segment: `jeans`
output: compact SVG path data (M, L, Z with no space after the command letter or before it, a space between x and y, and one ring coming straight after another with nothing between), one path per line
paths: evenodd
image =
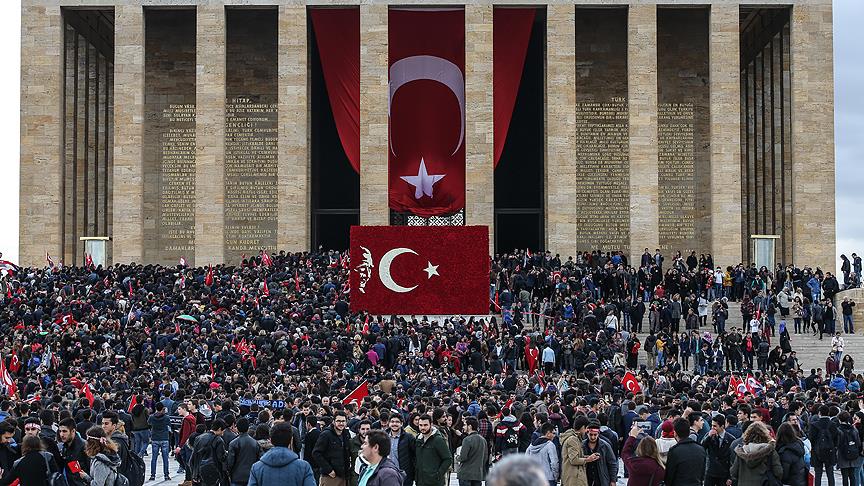
M843 321L844 333L854 333L854 328L853 324L852 315L845 315L844 313L843 317Z
M859 486L857 480L857 472L855 467L851 467L849 468L842 468L841 473L843 482L843 486Z
M152 449L151 468L150 473L151 477L155 477L158 457L161 451L161 453L163 464L163 475L165 478L169 477L169 444L167 440L162 441L152 441Z
M147 446L150 441L151 431L149 430L144 430L140 431L132 431L132 446L133 450L139 457L143 457L146 452Z

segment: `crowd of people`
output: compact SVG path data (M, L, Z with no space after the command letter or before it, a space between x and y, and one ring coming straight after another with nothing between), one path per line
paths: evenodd
M817 481L839 467L846 485L864 485L861 452L863 407L858 395L864 379L844 349L843 332L854 332L853 301L835 302L840 286L832 273L806 267L715 266L711 255L665 256L645 250L637 267L619 253L592 252L564 260L550 253L518 252L494 256L490 278L490 316L451 316L443 320L414 316L370 316L349 311L348 260L338 252L259 254L237 265L208 267L129 265L16 269L0 278L0 382L6 398L0 402L0 484L134 485L180 473L187 483L201 485L442 486L454 475L462 485L516 485L541 476L551 485L614 486L621 475L637 486L716 484L806 484L812 466ZM800 370L792 343L798 333L829 334L833 348L824 369ZM730 315L729 301L740 301L740 316Z

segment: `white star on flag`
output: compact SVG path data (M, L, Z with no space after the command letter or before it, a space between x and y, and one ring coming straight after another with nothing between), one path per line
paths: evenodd
M440 276L437 269L439 265L432 265L430 261L427 261L427 267L423 270L428 273L427 279L431 279L432 276Z
M415 191L414 195L415 199L420 199L425 195L433 198L433 185L445 177L447 174L435 175L428 175L424 160L422 157L417 176L400 176L400 178L415 187Z

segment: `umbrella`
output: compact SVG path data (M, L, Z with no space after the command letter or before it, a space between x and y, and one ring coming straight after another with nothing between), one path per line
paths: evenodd
M192 322L196 322L197 324L198 320L195 317L185 314L178 316L177 319L182 320L190 321Z

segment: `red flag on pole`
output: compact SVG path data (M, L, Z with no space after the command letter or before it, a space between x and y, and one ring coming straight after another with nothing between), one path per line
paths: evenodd
M498 415L497 418L501 418L502 414L502 413L505 408L508 409L512 406L513 402L513 399L508 399L505 403Z
M14 380L9 373L5 365L5 358L0 357L0 377L6 390L8 396L12 397L16 394L17 390L17 386Z
M628 370L624 375L621 382L625 390L635 394L641 392L641 387L638 382L635 376Z
M137 397L136 395L132 395L132 398L127 412L131 414L133 409L137 404Z
M89 402L89 406L92 408L94 404L95 400L95 398L92 392L91 385L90 387L89 383L84 386L85 395L87 399Z
M535 375L541 388L545 390L546 386L541 373L539 369L538 369L536 370L535 371Z
M297 269L295 269L295 290L299 292L301 289L299 279L299 273Z
M263 282L263 293L265 296L269 296L270 294L270 293L266 278L265 278Z
M208 271L206 275L204 283L208 287L212 285L214 280L212 265L208 266Z
M362 402L363 398L369 395L368 383L364 380L362 383L344 398L342 402L344 406L351 403L358 405Z
M273 265L273 261L268 253L262 250L261 249L261 254L262 264L263 264L269 267Z

